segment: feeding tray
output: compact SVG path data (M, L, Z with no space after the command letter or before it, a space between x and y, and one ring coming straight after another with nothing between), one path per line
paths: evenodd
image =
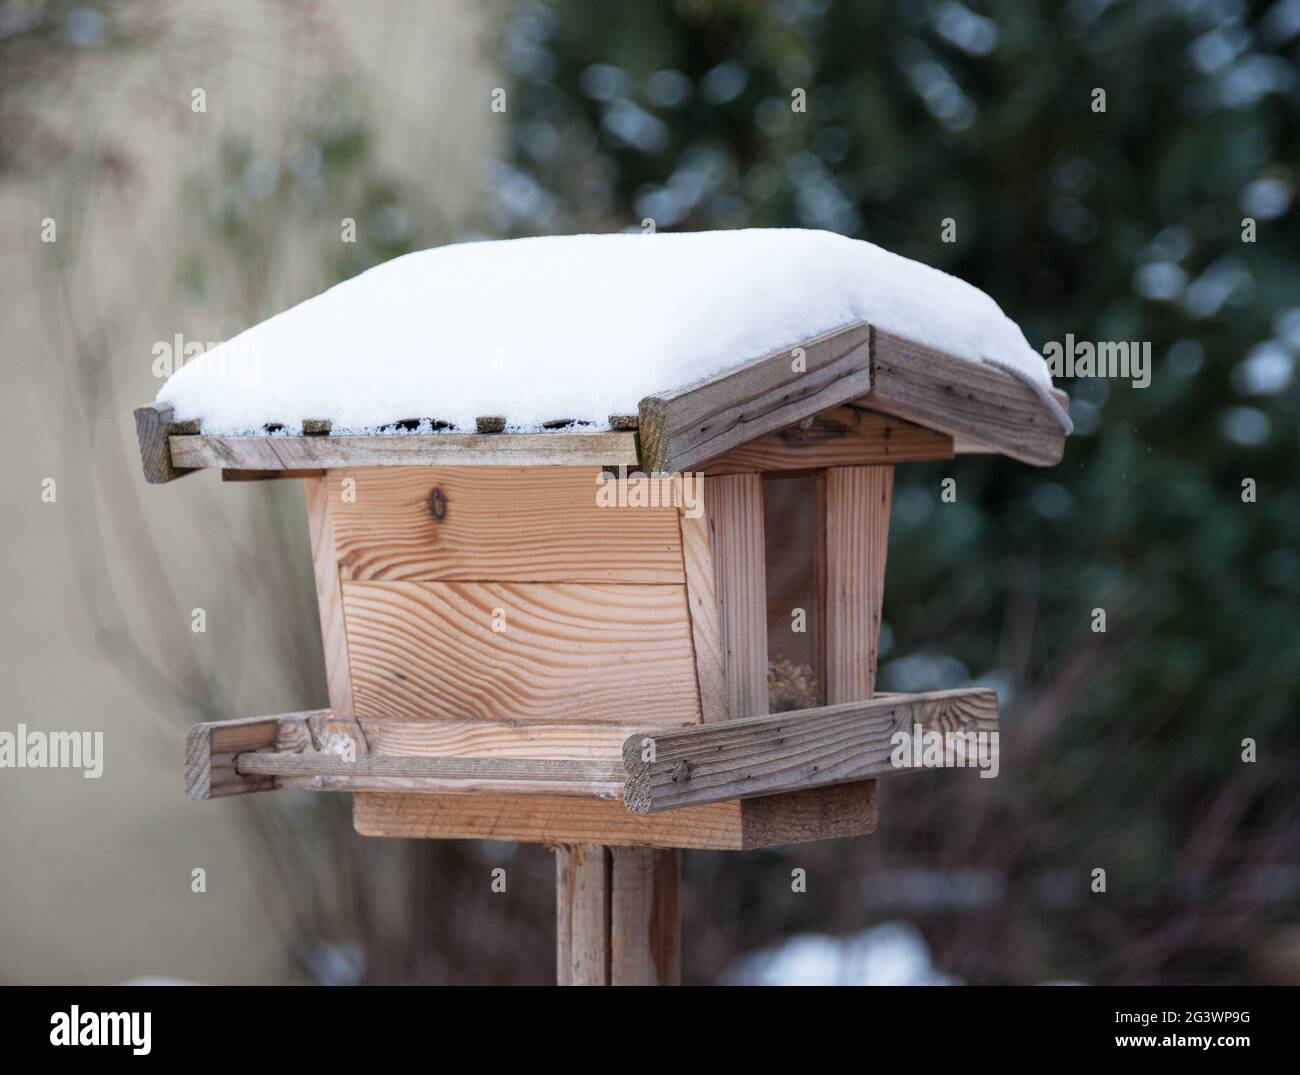
M598 237L485 244L422 253L425 277L397 277L390 262L221 346L266 351L259 384L209 384L187 367L136 418L145 476L154 483L213 468L232 480L299 478L305 483L330 709L194 725L187 740L186 791L196 800L283 788L353 792L356 829L371 836L496 839L561 845L560 980L650 980L674 980L675 968L674 867L628 849L745 849L868 833L876 827L875 778L917 767L893 752L895 732L988 733L997 730L997 696L984 689L877 695L874 684L894 465L982 450L1045 466L1061 458L1068 400L1025 360L948 352L935 344L1028 346L988 298L958 281L863 244L812 233L740 233L722 236ZM575 302L587 288L615 309L570 320L563 340L538 337L536 369L527 368L530 329L513 312ZM628 915L660 940L624 947L624 959L586 959L581 900L604 901L608 948ZM347 366L350 326L379 318L368 362ZM466 352L478 331L483 356L505 351L523 366L505 374ZM444 358L436 326L413 346L409 320L452 325ZM643 333L634 324L645 287L661 288ZM612 362L607 347L620 332L628 339L628 367ZM506 336L474 315L486 292ZM695 316L695 334L665 334L661 324ZM403 422L392 408L398 395L422 415ZM868 286L847 276L863 247ZM835 285L847 294L839 305L813 301ZM621 387L659 386L630 404ZM779 339L759 355L726 350ZM719 273L729 257L745 288ZM540 414L533 396L559 400ZM249 414L273 430L248 431Z

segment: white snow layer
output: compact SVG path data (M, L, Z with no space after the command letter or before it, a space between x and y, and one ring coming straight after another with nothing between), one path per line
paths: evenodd
M609 414L634 414L645 395L675 389L860 320L973 362L988 360L1026 380L1042 395L1051 382L1044 362L990 297L964 281L866 242L819 231L768 229L649 235L589 235L474 242L416 252L379 265L241 333L187 363L166 382L156 399L173 406L176 420L201 418L206 433L244 433L277 422L296 432L304 418L331 419L335 432L371 430L402 419L434 419L473 431L477 415L505 415L511 428L533 428L562 417L606 425Z

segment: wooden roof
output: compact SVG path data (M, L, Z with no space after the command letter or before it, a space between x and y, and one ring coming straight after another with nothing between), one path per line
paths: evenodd
M475 433L448 432L414 433L400 430L418 422L395 423L393 433L332 435L328 416L306 423L301 431L239 436L202 434L200 423L175 423L167 406L153 403L135 411L144 475L150 483L166 482L198 469L215 468L241 475L281 475L343 467L405 465L625 465L665 473L696 469L749 443L801 424L834 408L850 405L951 437L957 452L995 452L1033 465L1050 466L1060 461L1066 433L1056 410L1068 408L1068 396L1057 389L1039 388L997 366L957 358L859 322L697 383L643 398L636 416L610 416L610 430L585 429L561 417L534 433L506 432L509 416L483 416Z

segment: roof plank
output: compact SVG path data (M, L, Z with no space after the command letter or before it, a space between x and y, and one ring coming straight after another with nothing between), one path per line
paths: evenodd
M878 329L873 335L871 389L856 401L866 407L893 415L1033 465L1052 466L1062 459L1065 433L1043 399L1027 384L1006 372L987 364L967 361ZM1050 389L1057 401L1068 406L1068 396L1056 389Z
M624 432L563 432L544 433L347 435L295 436L170 436L170 465L176 468L215 468L258 471L325 469L343 467L410 465L500 465L504 466L575 465L612 466L637 464L635 434Z
M871 328L865 322L858 322L688 386L646 397L640 404L640 431L643 469L654 474L686 471L756 438L788 427L814 415L865 394L871 386Z

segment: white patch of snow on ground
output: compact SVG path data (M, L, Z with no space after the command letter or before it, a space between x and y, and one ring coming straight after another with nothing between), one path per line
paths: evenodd
M971 361L993 360L1044 386L1051 385L1045 363L989 296L955 277L866 243L819 230L758 229L721 232L551 237L465 243L416 252L375 267L220 344L179 369L157 394L179 420L202 418L204 433L241 433L279 422L295 433L304 418L331 418L336 432L369 430L403 419L437 419L471 431L477 415L505 415L513 428L535 429L548 419L573 418L605 427L611 414L635 414L640 398L658 391L677 388L860 320Z
M745 956L725 976L727 984L747 985L874 986L937 985L960 985L960 980L941 973L932 966L928 945L918 930L908 922L885 923L848 937L807 934L793 936L779 946Z

